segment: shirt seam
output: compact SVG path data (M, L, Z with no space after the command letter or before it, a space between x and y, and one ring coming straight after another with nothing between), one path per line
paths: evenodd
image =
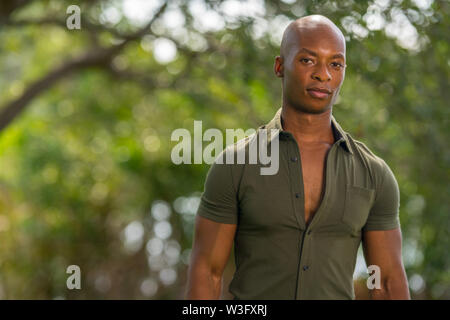
M380 191L381 192L384 185L385 179L386 181L385 177L387 173L387 170L384 170L384 175L383 173L381 184L379 188L377 188L377 192L374 202L374 206L376 202L378 199ZM383 164L385 163L383 159L382 162L383 160Z

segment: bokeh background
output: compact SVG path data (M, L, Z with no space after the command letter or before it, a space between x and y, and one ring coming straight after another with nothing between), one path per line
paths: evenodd
M332 112L343 128L385 160L396 175L401 191L401 221L403 236L403 256L412 297L416 299L450 299L449 218L450 172L449 131L450 3L442 0L309 1L227 0L100 0L96 1L34 0L1 0L0 5L0 299L182 299L184 294L196 211L209 165L174 165L170 157L172 148L171 133L179 127L193 131L193 120L203 120L203 130L210 128L255 128L269 121L281 104L281 82L273 73L274 57L278 54L282 32L291 20L309 14L322 14L333 20L344 32L347 42L347 77ZM357 298L367 298L365 280L368 276L360 247L354 278ZM81 31L66 28L67 7L74 4L81 8ZM68 290L66 267L73 264L81 267L81 290ZM227 288L234 269L233 254L225 274L223 298L230 298Z

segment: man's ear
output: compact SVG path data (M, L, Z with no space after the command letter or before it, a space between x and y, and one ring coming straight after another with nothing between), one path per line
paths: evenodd
M275 75L280 78L282 78L284 75L284 69L283 62L284 62L282 57L278 56L275 58L274 69Z

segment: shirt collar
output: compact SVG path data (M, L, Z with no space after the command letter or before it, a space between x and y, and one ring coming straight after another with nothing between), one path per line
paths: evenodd
M332 114L331 119L333 134L336 141L340 141L339 144L345 150L351 154L353 154L353 152L346 133L341 127L336 120ZM281 114L282 108L279 108L274 117L269 123L261 127L269 130L272 129L276 129L280 130L280 136L286 135L287 132L282 128L281 119Z

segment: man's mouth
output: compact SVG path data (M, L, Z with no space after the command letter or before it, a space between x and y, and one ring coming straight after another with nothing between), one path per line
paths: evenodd
M331 90L327 89L329 88L321 87L312 87L307 89L308 94L314 98L322 99L329 98L327 97L331 94Z

